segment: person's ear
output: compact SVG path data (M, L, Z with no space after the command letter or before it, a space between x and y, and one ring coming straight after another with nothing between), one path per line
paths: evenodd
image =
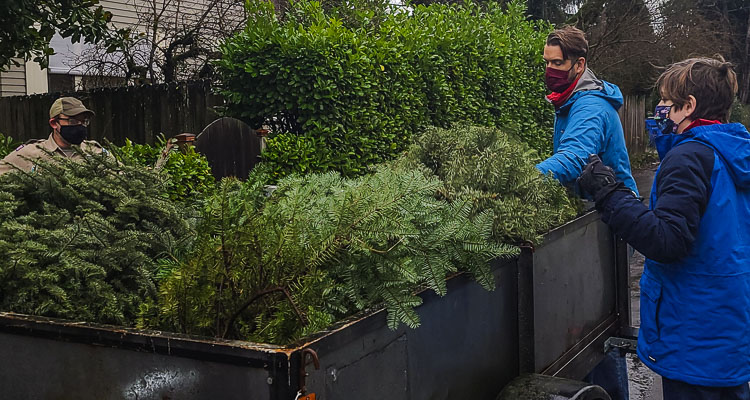
M697 102L696 98L692 95L689 95L689 99L685 104L683 108L684 108L685 112L685 117L691 120L693 120L692 115L694 112L697 106Z
M49 120L49 124L53 129L53 130L57 128L59 124L59 123L56 118L52 118L50 119Z
M577 75L582 73L585 69L586 65L586 59L583 57L582 57L578 59L576 63L576 73Z

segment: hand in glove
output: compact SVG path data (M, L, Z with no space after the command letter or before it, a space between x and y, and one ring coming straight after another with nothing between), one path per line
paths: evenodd
M603 164L599 156L592 153L589 157L589 163L587 164L577 182L583 193L591 195L596 203L597 207L601 207L613 192L618 191L625 191L632 194L633 192L629 189L621 182L616 179L614 172L611 168Z

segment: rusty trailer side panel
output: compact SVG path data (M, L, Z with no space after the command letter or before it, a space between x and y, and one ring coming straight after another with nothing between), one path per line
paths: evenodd
M322 368L311 373L307 386L325 400L362 399L494 399L503 387L522 372L535 372L581 380L603 357L604 340L617 333L618 317L616 297L618 254L613 236L595 213L590 213L547 234L544 243L537 249L526 248L517 260L494 263L493 270L498 288L489 293L465 275L449 280L448 294L441 299L431 292L422 294L425 303L417 309L423 325L415 330L402 328L394 332L387 329L383 312L368 317L346 330L333 332L304 345L318 351Z
M277 346L259 345L246 342L226 341L162 333L4 313L0 313L0 381L2 398L19 399L247 399L250 392L258 399L286 398L289 380L288 371L289 355Z
M494 399L505 384L518 375L518 358L516 264L514 260L495 264L494 272L499 287L488 292L466 275L450 280L447 295L441 298L432 293L423 293L424 304L418 308L422 325L417 329L401 328L393 332L386 327L385 312L381 311L366 318L347 330L333 332L318 341L308 344L320 357L321 369L311 372L306 384L309 390L325 400L370 399L416 400L421 399Z

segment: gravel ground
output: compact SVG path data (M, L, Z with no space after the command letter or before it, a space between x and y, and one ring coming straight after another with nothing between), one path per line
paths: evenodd
M661 378L655 374L642 363L640 361L636 355L628 355L627 364L628 362L629 386L630 400L662 400Z
M661 385L661 381L660 377L645 366L635 354L628 354L627 358L628 370L630 400L662 400ZM640 294L639 279L643 272L644 264L644 258L640 253L636 252L630 257L630 268L631 308L633 325L640 326L639 306Z
M628 367L630 400L662 400L661 380L659 376L651 371L641 362L637 356L633 354L629 354L627 358ZM635 251L629 260L630 268L631 308L633 325L640 326L640 317L639 312L640 290L639 281L644 269L644 256ZM636 181L641 196L645 198L647 204L656 166L652 165L647 168L633 171L633 175Z

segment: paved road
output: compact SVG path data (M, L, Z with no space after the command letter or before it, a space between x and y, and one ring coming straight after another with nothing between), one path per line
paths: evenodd
M661 382L660 377L651 371L640 361L636 355L628 355L628 368L630 400L662 400L661 389ZM644 264L644 257L639 253L635 252L630 259L630 276L632 322L638 327L640 323L639 306L640 294L639 279L643 272Z
M630 400L662 400L660 377L652 372L634 355L628 355L628 368L629 378ZM630 274L631 304L632 316L634 325L639 326L640 322L639 308L640 292L639 281L643 272L644 264L644 257L639 253L635 252L630 259ZM648 202L656 165L640 170L634 170L633 173L640 195Z

